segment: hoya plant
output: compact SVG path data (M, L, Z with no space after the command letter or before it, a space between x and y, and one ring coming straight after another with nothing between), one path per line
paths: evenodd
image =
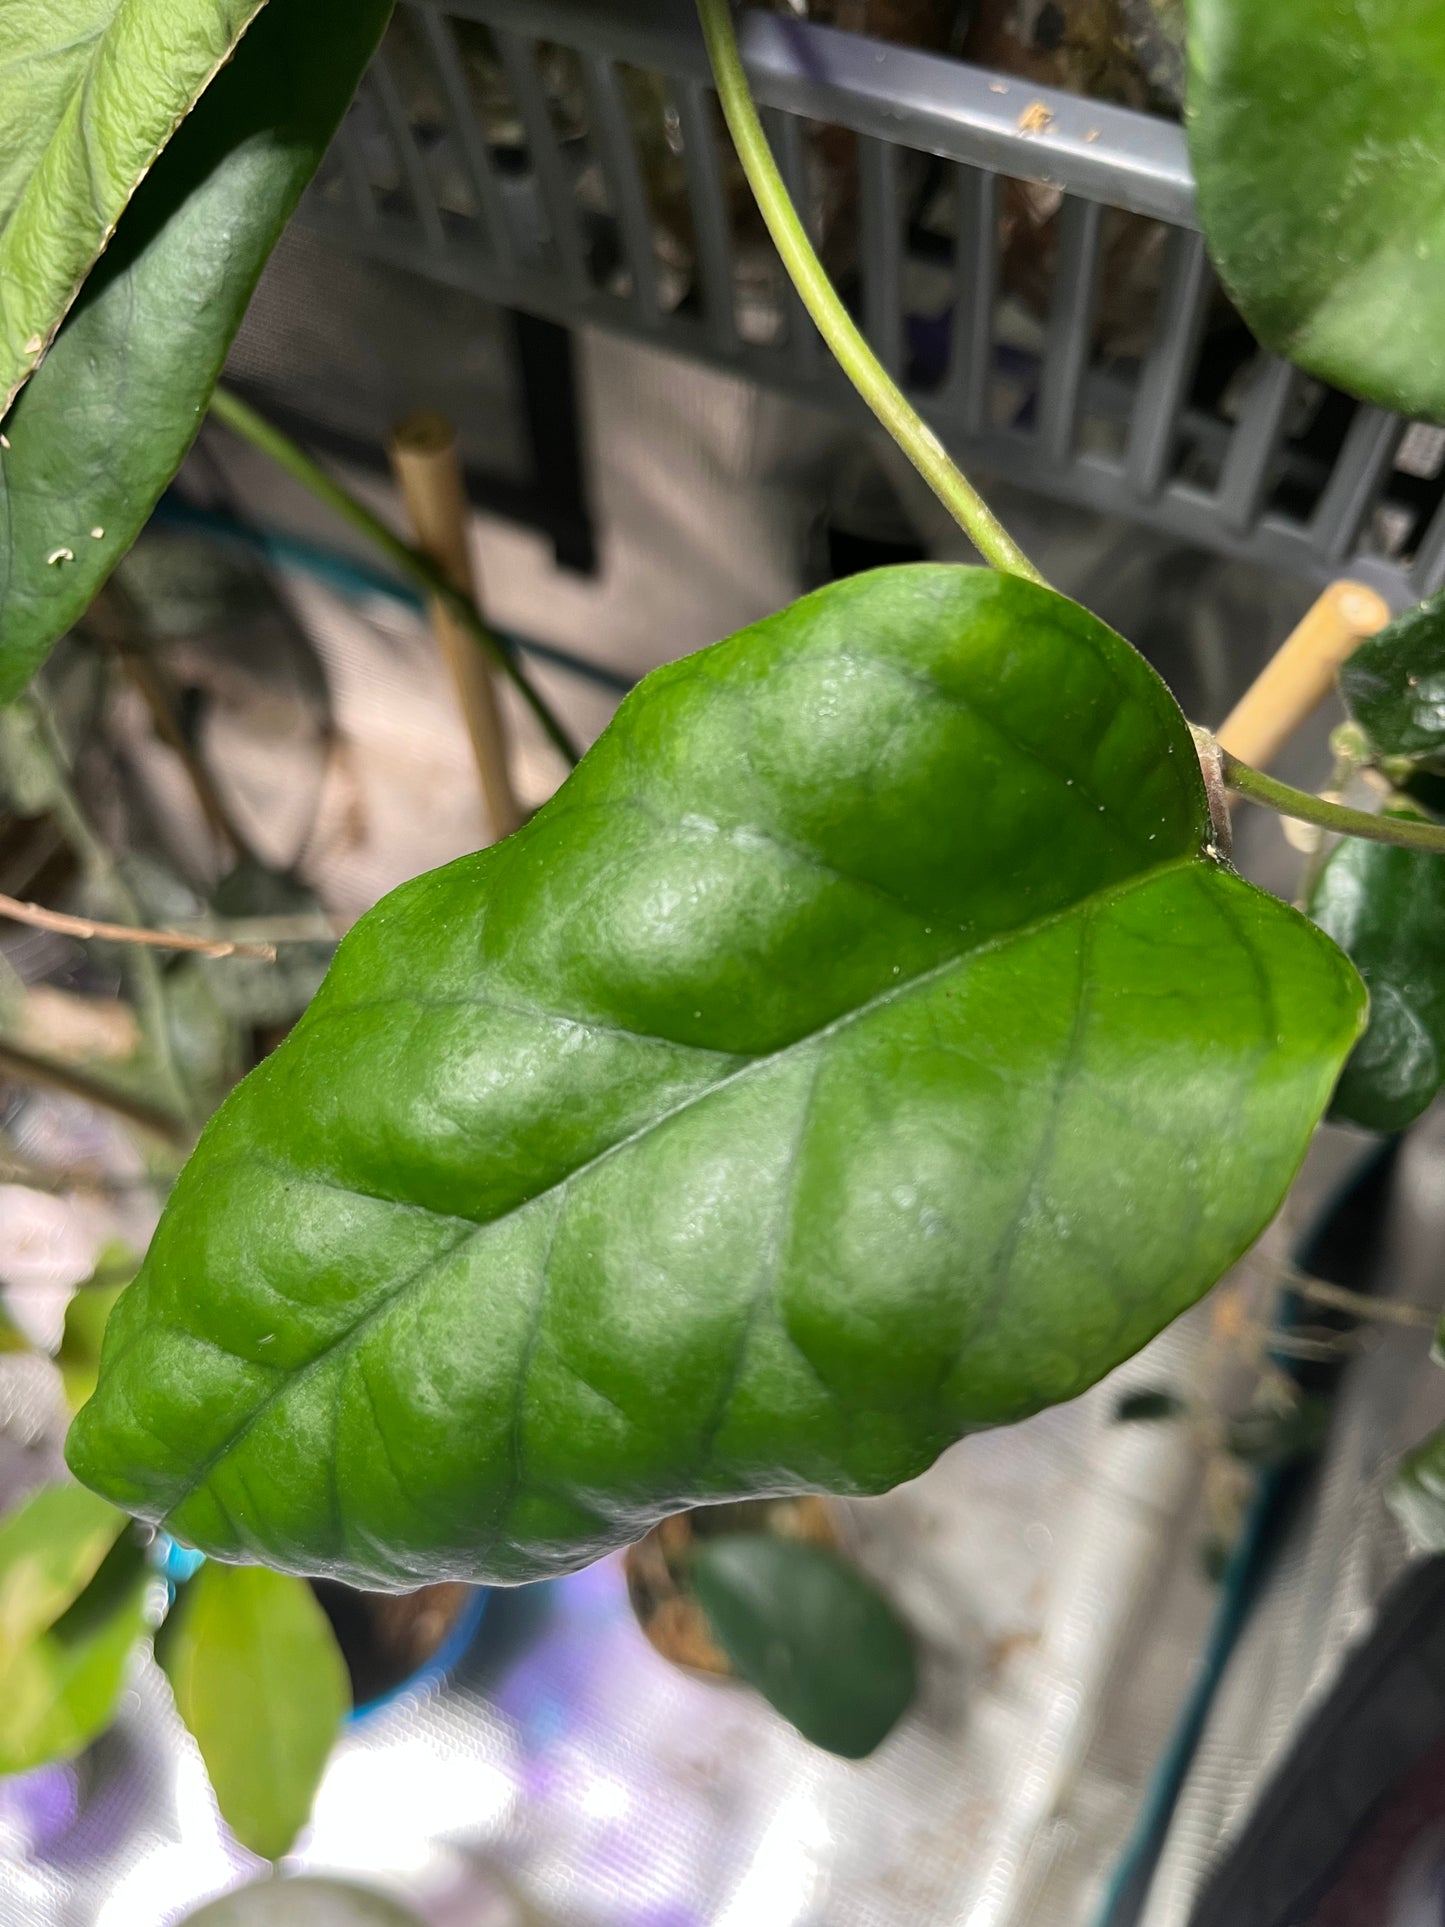
M1128 641L1045 583L877 362L825 277L773 163L739 61L727 0L699 0L726 122L786 269L845 371L973 540L987 566L894 568L836 584L646 679L546 806L507 840L401 887L360 920L299 1023L205 1124L139 1274L108 1321L96 1390L70 1429L69 1465L95 1494L217 1560L392 1589L444 1578L508 1584L575 1569L685 1506L793 1492L878 1493L920 1472L957 1438L1081 1393L1205 1293L1271 1220L1329 1103L1373 1128L1403 1128L1441 1083L1445 707L1423 693L1444 645L1445 609L1409 613L1350 667L1353 759L1392 787L1378 815L1295 791L1217 751ZM17 694L141 528L208 407L316 489L490 646L474 605L215 379L253 284L386 22L386 0L166 0L166 34L141 33L125 7L72 0L6 9L0 44L11 143L0 179L0 355L12 399L1 460L0 691ZM1265 343L1382 404L1445 417L1435 173L1444 140L1445 16L1407 0L1367 8L1317 0L1194 0L1189 124L1205 225L1226 283ZM718 1553L698 1581L720 1639L796 1718L806 1653L790 1671L756 1631L792 1594L802 1624L821 1623L817 1563ZM1341 834L1305 915L1245 882L1228 863L1226 788ZM1412 1470L1410 1512L1437 1522L1445 1447ZM879 1634L903 1698L912 1670L892 1632ZM523 682L555 745L568 739Z

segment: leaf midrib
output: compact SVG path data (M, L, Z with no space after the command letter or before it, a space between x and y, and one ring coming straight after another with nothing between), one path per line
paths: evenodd
M1021 942L1085 910L1092 916L1101 905L1126 896L1166 874L1212 864L1201 854L1185 854L1140 871L1119 882L1085 894L1061 908L963 950L924 971L886 987L871 998L772 1052L755 1057L702 1091L690 1095L603 1148L546 1187L487 1220L468 1219L322 1178L322 1185L368 1201L416 1211L467 1227L462 1235L428 1257L310 1359L288 1374L253 1407L239 1427L205 1459L179 1496L158 1517L163 1524L204 1487L214 1469L238 1449L261 1419L283 1398L356 1343L406 1293L418 1287L437 1264L448 1261L480 1233L542 1203L697 1104L802 1049L816 1047L855 1022L862 1021L904 995L968 963ZM257 1362L232 1351L237 1363L254 1368ZM305 1182L318 1181L293 1167L293 1175Z

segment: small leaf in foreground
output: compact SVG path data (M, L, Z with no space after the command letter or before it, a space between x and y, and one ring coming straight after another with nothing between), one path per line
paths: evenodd
M735 1534L701 1542L694 1562L692 1582L714 1635L738 1675L756 1688L780 1714L817 1746L850 1759L864 1758L880 1744L911 1704L917 1688L913 1638L884 1597L867 1578L829 1550L802 1542L766 1535Z
M1339 668L1339 688L1349 712L1365 731L1376 753L1385 756L1432 757L1445 755L1445 595L1445 590L1402 614L1375 635L1363 641Z
M1315 374L1381 405L1410 414L1445 417L1445 338L1437 319L1445 309L1445 205L1439 193L1440 154L1445 151L1445 8L1426 0L1383 0L1383 4L1325 4L1323 0L1189 0L1188 128L1203 231L1230 294L1263 344Z
M327 146L390 12L391 0L271 0L141 187L46 359L22 392L5 425L9 449L0 449L0 703L19 693L58 636L73 624L136 537L201 425L207 401L262 267Z
M274 1859L285 1853L308 1817L324 1766L350 1701L346 1669L324 1611L305 1582L255 1567L230 1567L208 1562L187 1584L158 1644L158 1656L171 1682L179 1712L197 1742L221 1812L238 1839L255 1853Z
M1345 1067L1333 1100L1332 1113L1374 1130L1402 1130L1429 1106L1445 1079L1445 858L1360 839L1344 838L1326 861L1311 897L1310 914L1353 960L1370 994L1369 1024Z
M1363 1018L1359 978L1319 930L1208 857L1209 812L1191 735L1163 684L1123 640L1062 596L982 570L922 565L854 577L646 679L554 799L507 841L402 887L357 924L302 1021L213 1117L106 1332L98 1392L73 1423L67 1449L77 1475L201 1549L386 1588L445 1578L515 1582L583 1564L689 1502L803 1491L878 1492L917 1474L960 1435L1075 1395L1133 1352L1212 1284L1274 1215Z
M126 1525L126 1516L91 1492L68 1481L43 1486L0 1520L0 1664L59 1617L84 1591Z
M135 1648L146 1630L153 1580L123 1516L111 1509L109 1519L84 1519L78 1508L39 1503L70 1487L51 1487L5 1523L1 1538L0 1614L5 1616L0 1641L0 1773L18 1772L77 1754L108 1725L127 1678ZM42 1551L35 1542L49 1539Z
M0 11L0 121L6 132L0 152L0 416L9 405L56 329L142 177L255 15L262 0L147 0L139 7L122 0L10 0Z

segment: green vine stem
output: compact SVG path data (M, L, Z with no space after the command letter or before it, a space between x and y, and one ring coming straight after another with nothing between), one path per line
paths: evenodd
M1252 802L1272 809L1281 814L1345 835L1427 852L1445 854L1445 826L1411 818L1375 814L1340 805L1279 781L1220 750L1221 771L1226 788Z
M728 0L696 0L721 105L744 172L785 269L833 356L867 405L988 562L999 570L1042 584L1043 578L950 458L938 438L916 412L873 353L830 282L787 191L758 116L739 53Z
M330 476L290 438L230 390L218 385L211 398L210 411L216 418L273 461L359 533L417 587L444 604L514 686L569 767L580 761L580 752L538 689L491 629L474 602L450 581L439 567L400 538L352 494Z

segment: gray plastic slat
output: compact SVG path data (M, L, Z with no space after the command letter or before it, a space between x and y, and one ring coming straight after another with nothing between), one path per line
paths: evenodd
M467 89L451 22L428 6L412 9L419 15L423 35L443 88L450 127L489 248L499 266L508 270L515 262L515 248L488 147Z
M989 389L992 375L999 244L999 178L982 169L960 165L955 168L956 240L952 337L949 370L938 397L938 411L957 421L964 434L973 434L988 426Z
M1202 238L1191 230L1173 229L1166 244L1161 293L1153 343L1134 397L1126 462L1129 484L1142 496L1152 496L1162 485L1175 450L1179 417L1195 367L1213 282Z
M1198 226L1184 131L1174 122L967 65L959 61L755 8L739 18L740 45L755 97L765 105L1013 176L1061 186L1066 191L1185 226ZM707 58L692 8L672 0L524 0L529 32L693 78L708 78ZM523 11L523 0L428 0L461 15L501 25ZM1037 103L1049 117L1031 133L1020 130L1020 120Z
M583 66L596 140L611 196L631 279L633 304L644 323L652 324L660 317L651 214L626 111L620 94L615 65L602 55L584 54Z
M427 243L441 251L446 245L446 237L432 182L421 153L383 46L377 50L369 72L403 176L408 193Z
M1232 432L1221 476L1217 499L1221 522L1231 531L1242 533L1254 527L1272 479L1272 466L1286 427L1287 414L1299 388L1301 377L1291 365L1271 355L1263 355L1242 400L1237 424Z
M733 265L725 188L712 116L712 94L699 81L683 80L671 83L671 97L678 116L683 142L683 155L708 334L715 350L730 353L737 344Z
M1389 470L1405 425L1399 417L1363 403L1356 411L1330 479L1310 523L1311 538L1323 556L1332 562L1341 560L1357 542L1362 525Z
M1083 380L1088 364L1097 281L1101 209L1096 202L1068 198L1062 203L1057 269L1038 407L1038 441L1041 452L1051 461L1067 461L1073 452Z
M904 344L901 287L901 237L896 148L890 143L866 137L858 139L864 334L884 367L896 379L901 376Z
M357 218L364 230L375 230L378 218L369 172L356 125L356 115L354 107L341 122L335 140L350 200Z
M587 290L587 280L577 204L536 71L533 45L499 24L492 31L522 125L532 165L552 230L552 238L565 281L574 295Z
M816 246L818 237L811 232L811 198L807 186L807 172L802 127L794 117L764 108L761 116L766 135L788 192L804 226ZM810 377L816 368L820 343L813 322L781 264L778 269L783 281L787 332L786 351L791 368L800 376Z

